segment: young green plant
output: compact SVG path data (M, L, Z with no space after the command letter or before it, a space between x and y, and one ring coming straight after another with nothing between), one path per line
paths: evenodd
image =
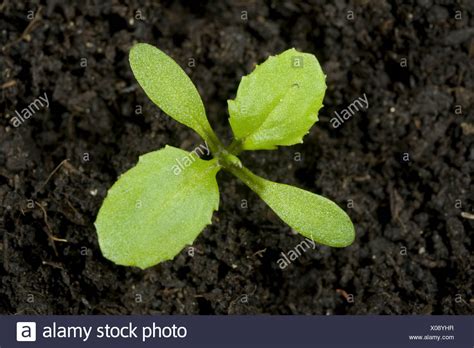
M140 43L132 47L129 58L132 71L140 85L151 100L171 117L196 131L207 143L214 159L204 160L192 153L170 146L140 156L137 165L123 174L109 190L98 214L95 224L101 249L104 256L117 264L139 267L143 269L173 258L187 245L191 244L207 224L211 224L212 215L219 205L219 191L215 176L221 169L229 171L245 183L285 222L300 234L322 244L334 247L346 247L354 241L354 227L348 215L329 199L292 186L269 181L254 174L242 164L237 156L244 150L268 150L300 143L303 137L317 120L326 89L325 76L315 56L290 49L276 56L271 56L250 74L243 77L238 88L236 98L228 101L229 119L234 136L232 143L227 147L219 140L208 121L202 101L196 88L187 75L174 60L160 50L148 44ZM177 167L181 161L186 164Z

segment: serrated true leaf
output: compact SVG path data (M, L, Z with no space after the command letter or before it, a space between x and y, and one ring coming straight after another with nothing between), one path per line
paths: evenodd
M188 76L178 64L169 56L157 48L151 45L143 43L140 43L133 46L130 51L129 60L134 75L140 85L151 100L167 114L179 122L193 129L202 137L211 144L215 143L217 139L209 124L201 98L195 86Z
M354 241L355 233L353 225L349 217L337 204L326 198L296 187L284 184L276 183L262 178L254 174L245 168L238 168L234 167L231 171L243 181L267 203L270 207L282 220L296 231L304 236L322 244L334 247L344 247L349 245Z
M315 56L311 54L299 52L294 49L290 49L278 55L270 57L262 64L256 67L252 73L242 78L235 99L228 101L230 122L235 138L241 142L241 148L245 150L273 149L280 145L291 145L302 142L303 137L318 119L318 112L321 107L326 88L325 76Z
M173 258L186 244L191 244L204 227L211 222L213 211L218 209L219 193L215 176L219 169L215 160L207 161L197 158L196 155L167 145L165 148L141 156L137 165L122 175L116 183L110 188L99 212L95 224L98 235L100 247L104 256L114 262L121 265L137 266L143 269Z

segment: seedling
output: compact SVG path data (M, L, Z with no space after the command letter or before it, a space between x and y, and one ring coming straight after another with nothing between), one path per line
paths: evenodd
M191 244L207 224L211 224L212 215L219 205L219 192L215 175L222 169L229 171L241 180L260 196L281 219L302 235L324 245L343 248L354 241L354 227L348 215L333 202L326 198L292 186L273 182L257 176L244 166L237 156L244 150L269 150L302 142L303 137L317 120L326 89L325 76L315 56L290 49L276 56L271 56L250 74L242 78L235 99L227 101L234 138L230 146L225 146L218 138L208 122L203 104L196 88L186 74L174 60L160 50L148 44L139 43L132 47L129 59L132 70L138 82L149 98L169 116L196 131L208 145L213 156L212 160L202 160L195 152L191 153L171 146L140 156L137 165L123 174L109 190L100 210L95 224L101 249L104 256L117 264L139 267L143 269L173 258L187 245ZM176 163L185 163L178 168Z

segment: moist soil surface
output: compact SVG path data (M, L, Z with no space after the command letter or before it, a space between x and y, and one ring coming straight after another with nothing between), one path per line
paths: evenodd
M474 23L472 1L315 1L121 2L117 1L29 2L4 0L0 5L0 294L0 312L6 314L128 314L132 313L209 314L470 314L473 306L472 279L473 196L472 182L474 151L473 85ZM116 266L101 255L93 223L105 195L119 175L135 165L139 155L170 145L191 150L203 142L192 130L172 120L151 103L133 77L128 62L128 51L135 42L148 42L164 50L183 66L201 93L211 124L227 144L231 139L226 100L234 97L241 77L251 72L256 64L291 47L317 55L326 74L328 87L319 120L301 144L272 151L244 152L240 158L253 172L275 181L291 184L323 195L337 202L352 217L356 230L356 241L348 248L336 249L318 245L281 270L277 260L304 240L281 221L254 193L230 174L219 172L220 207L212 222L193 243L172 260L145 270ZM364 93L370 104L335 129L329 121ZM46 93L49 103L16 128L12 122L14 116Z

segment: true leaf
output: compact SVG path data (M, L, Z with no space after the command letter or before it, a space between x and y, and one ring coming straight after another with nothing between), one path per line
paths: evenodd
M287 224L300 234L322 244L334 247L344 247L349 245L353 242L355 235L354 227L349 217L337 204L326 198L296 187L284 184L276 183L262 178L254 174L244 167L240 168L235 167L230 170L243 181L266 202L275 213Z
M173 59L157 48L151 45L143 43L140 43L133 46L130 52L129 59L134 76L149 98L168 115L178 121L193 129L211 145L215 145L218 141L216 136L209 124L201 98L195 86L187 75L183 70Z
M291 145L302 142L303 137L318 119L318 112L321 107L326 88L325 76L315 56L311 54L299 52L294 49L290 49L278 55L270 57L262 64L256 67L252 73L243 77L238 88L236 99L228 101L230 119L229 120L236 140L240 142L242 150L274 149L279 145Z
M148 153L140 157L137 165L122 175L116 183L110 188L97 217L95 224L99 239L99 244L104 256L114 262L121 265L137 266L143 269L173 258L186 244L191 244L204 227L211 222L213 211L218 209L219 193L215 176L219 169L216 160L205 161L186 151L167 146L163 149Z

